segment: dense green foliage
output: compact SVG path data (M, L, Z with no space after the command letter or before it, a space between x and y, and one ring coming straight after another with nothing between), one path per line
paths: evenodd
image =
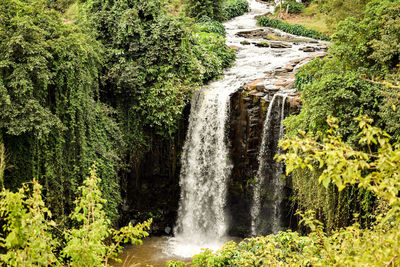
M300 137L289 138L281 141L281 145L287 151L278 158L285 161L288 174L298 168L302 169L307 168L313 171L315 161L323 170L317 180L326 188L332 184L342 190L349 185L356 185L361 188L375 193L381 201L374 226L368 229L362 229L357 221L351 226L335 231L327 235L321 222L315 219L315 212L311 210L299 215L302 217L301 223L310 229L310 234L301 237L297 232L281 232L275 235L246 239L238 244L229 241L222 249L215 253L207 250L193 258L193 266L367 266L396 265L399 261L398 257L400 250L400 144L391 144L389 135L379 128L373 127L368 124L373 121L364 117L359 119L360 133L360 142L379 146L378 152L373 153L356 150L348 144L344 143L342 137L337 131L339 127L337 119L330 118L327 123L332 127L326 131L326 135L319 133L315 135L302 132ZM173 262L169 266L179 266L179 263Z
M237 16L243 15L243 14L249 10L249 5L247 1L245 0L225 0L222 10L222 15L224 20L228 20Z
M108 259L114 259L121 250L123 243L141 244L141 238L148 236L147 231L151 225L151 220L133 227L131 224L117 231L110 229L110 220L106 218L103 206L106 200L102 198L99 187L100 179L96 177L96 172L92 169L91 176L87 178L79 189L80 194L75 201L75 209L69 216L75 223L75 227L58 233L59 229L55 222L51 220L52 214L46 207L41 195L42 191L41 185L35 180L31 184L25 184L16 193L3 189L0 195L0 216L4 222L3 226L4 236L0 238L0 247L7 250L0 257L1 261L9 266L107 266ZM111 238L115 241L110 244L106 238ZM65 239L65 245L62 244Z
M46 200L57 220L70 223L67 215L71 212L77 191L93 162L97 162L99 175L103 177L101 187L105 200L105 212L109 218L116 219L121 202L120 177L127 177L150 148L151 139L155 137L168 139L176 133L183 109L194 90L201 84L222 74L223 68L230 66L234 59L234 51L225 45L222 24L212 22L196 25L184 17L174 17L166 12L163 1L115 1L91 0L73 5L79 12L76 23L65 21L60 13L52 8L63 10L69 5L66 1L22 0L2 0L0 6L0 140L4 143L9 155L9 166L0 182L6 187L16 191L27 178L35 177L43 184Z
M353 17L359 19L363 18L363 13L367 4L372 0L314 0L321 12L328 15L327 19L328 24L333 28L337 26L339 22L349 17Z
M398 33L400 1L372 1L365 10L364 17L360 20L349 18L340 23L336 32L332 37L333 45L329 50L329 56L324 59L315 60L302 68L296 76L296 88L302 92L303 107L299 115L287 118L285 123L288 135L293 136L298 134L298 130L309 131L314 133L330 128L325 119L330 115L339 118L340 126L338 130L346 142L367 150L368 148L358 143L357 124L352 118L365 114L374 119L375 125L379 126L391 134L395 140L399 140L400 130L398 126L399 116L399 96L398 91L399 71L398 67L400 50L397 45L400 41ZM375 205L375 197L369 192L352 187L340 192L333 188L324 189L317 185L318 171L311 171L298 169L293 174L293 185L295 192L294 198L301 209L312 207L316 210L318 218L324 222L329 229L345 225L351 220L353 212L358 211L363 222L368 222L374 217L371 213Z
M276 18L270 18L267 16L263 16L258 18L258 22L261 26L274 28L279 29L285 32L296 35L308 37L316 39L324 40L328 40L331 39L327 36L316 31L312 29L305 28L304 26L295 24L291 24Z
M120 200L116 167L118 160L117 150L122 144L121 136L111 110L98 101L98 69L102 61L100 44L73 25L64 24L58 12L47 8L43 1L27 1L13 0L0 2L0 94L0 134L9 153L10 163L14 167L5 172L4 182L7 187L15 189L28 177L37 177L44 186L48 202L57 217L61 219L72 204L77 187L82 181L92 163L97 161L99 173L103 178L102 190L107 201L107 214L115 218L117 206Z
M218 21L222 21L223 19L222 8L224 0L187 0L186 3L186 12L188 16L194 18L199 19L203 17L204 16L206 16Z
M243 15L244 13L248 11L249 6L247 0L197 0L188 0L186 3L186 12L188 16L200 20L204 17L208 17L212 19L217 21L221 21L228 20L237 16Z
M222 73L222 69L230 65L234 58L233 51L227 48L222 37L214 34L203 34L192 30L184 18L176 18L171 16L164 11L160 1L135 1L108 3L110 2L92 0L85 3L85 15L90 24L96 31L99 39L106 48L105 54L106 62L103 69L101 90L102 98L117 109L119 117L125 127L123 130L128 150L133 153L141 147L146 147L146 133L152 131L168 138L177 131L176 126L191 89L195 88L195 84L200 84ZM209 58L220 63L213 65L213 69L209 70Z
M224 27L222 23L211 19L208 17L202 17L196 24L197 27L199 32L214 33L216 33L224 37L225 37L226 33L225 27Z

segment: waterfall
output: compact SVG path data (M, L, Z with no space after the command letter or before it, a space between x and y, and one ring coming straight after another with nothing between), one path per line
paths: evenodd
M222 90L216 86L197 92L192 103L189 121L189 127L186 141L184 146L182 158L182 166L180 183L181 189L181 196L176 231L176 235L185 239L198 241L198 243L205 243L210 240L223 238L226 234L227 230L227 221L224 209L226 200L227 188L227 182L232 167L229 160L229 152L226 144L225 127L228 115L229 105L229 90Z
M274 160L275 155L279 153L278 142L283 136L284 132L284 128L282 122L285 116L285 105L287 97L290 92L279 92L274 95L269 105L266 118L263 126L262 141L258 157L259 165L253 191L253 204L251 208L251 232L253 236L260 234L275 233L281 229L281 206L283 198L283 192L284 184L282 178L284 168L283 163L279 163Z
M238 36L239 32L261 29L257 26L256 16L273 11L273 7L262 3L256 0L248 0L251 11L230 21L225 22L227 45L237 48L235 64L225 71L223 77L219 80L211 82L195 93L192 99L188 130L181 158L180 188L181 188L177 220L174 230L174 237L169 238L168 243L164 248L163 253L167 255L173 255L182 258L187 258L201 252L203 248L217 250L229 239L228 234L229 224L226 212L227 201L228 181L231 175L232 165L229 158L229 144L227 134L227 126L230 109L230 96L242 86L265 76L265 72L270 72L283 67L292 60L307 55L304 51L300 50L305 44L293 44L291 48L287 48L283 50L257 46L249 43L246 37ZM255 220L258 214L264 216L264 199L262 187L266 185L273 188L274 195L270 198L276 201L268 200L269 213L275 214L268 217L274 218L271 229L279 229L280 221L279 203L280 191L283 186L281 180L273 178L274 184L270 184L265 170L270 169L275 174L270 177L279 177L279 166L271 161L277 147L271 148L272 141L276 143L283 132L280 122L283 117L286 94L277 92L272 101L268 113L268 118L264 130L263 151L260 155L268 154L272 155L270 159L260 156L260 165L265 166L260 168L258 176L260 180L257 184L254 206L251 210L254 232L264 228L263 221ZM275 127L271 125L278 125L278 134ZM261 40L249 40L256 43ZM266 133L271 129L273 133Z

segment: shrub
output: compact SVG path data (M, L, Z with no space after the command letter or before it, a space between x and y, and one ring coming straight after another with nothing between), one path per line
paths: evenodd
M290 24L281 20L277 19L276 18L272 19L266 16L265 16L258 18L258 23L262 26L267 27L276 28L288 33L301 36L308 37L321 40L329 40L331 39L327 36L316 31L312 29L305 28L304 26L295 24Z
M235 58L235 52L231 49L226 46L224 38L219 35L215 33L211 33L197 32L199 33L194 33L191 40L194 54L198 61L200 65L200 71L202 79L206 81L211 79L222 74L224 68L231 66L231 65Z
M221 22L213 20L208 17L204 17L200 19L198 23L196 23L197 30L200 32L212 33L216 33L224 37L225 37L226 33L226 32L225 28Z
M247 1L245 0L227 0L224 4L223 6L222 15L225 20L228 20L235 17L240 16L249 11L249 5Z
M187 0L186 3L186 14L190 17L197 19L199 19L203 17L203 16L207 16L213 19L214 20L222 21L223 19L222 11L223 1L225 0Z
M198 20L205 16L218 21L228 20L237 16L243 15L247 11L249 6L246 0L210 0L188 0L186 6L186 11L187 15L194 18Z
M301 3L299 3L293 0L291 0L291 1L283 3L282 8L285 13L287 9L288 8L288 13L291 14L297 14L303 12L304 8L305 8L303 4ZM279 5L275 12L280 12L280 6ZM289 9L288 7L289 6Z
M62 231L51 218L51 212L47 209L42 197L42 186L34 179L31 184L25 184L15 193L5 189L0 192L0 217L2 221L2 235L0 239L0 260L8 266L108 266L108 259L116 259L117 255L122 251L124 243L141 244L141 239L149 235L147 231L150 227L151 219L134 227L130 224L118 230L110 229L111 222L106 216L103 205L107 201L103 198L99 187L100 179L96 177L96 173L93 167L90 175L79 189L80 194L75 201L75 208L69 216L74 221L74 228ZM65 237L65 244L53 235L55 229L62 232L60 236Z

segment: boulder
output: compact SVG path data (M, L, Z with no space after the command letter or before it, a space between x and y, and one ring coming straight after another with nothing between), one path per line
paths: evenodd
M239 32L235 35L237 36L252 39L263 39L267 37L271 32L270 30L266 29L256 29L258 30L246 31Z
M255 43L255 46L260 47L270 47L270 44L266 41L261 41L263 42Z
M316 50L316 48L311 46L307 46L303 48L298 49L301 50L304 52L315 52Z
M292 45L291 44L287 44L282 42L270 42L269 44L271 48L292 48Z
M294 68L295 67L290 64L288 64L283 68L289 72L292 72Z

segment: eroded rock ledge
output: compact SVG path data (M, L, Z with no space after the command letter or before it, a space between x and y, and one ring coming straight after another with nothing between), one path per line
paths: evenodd
M295 74L300 66L317 57L321 58L325 56L325 53L320 53L290 61L284 68L279 68L266 73L267 77L254 80L240 88L231 98L231 111L229 121L229 137L231 148L231 156L233 168L229 186L228 199L228 204L232 228L230 230L230 234L236 236L248 236L251 222L250 221L249 211L252 203L252 194L253 190L252 185L258 169L258 153L262 140L262 136L263 126L268 106L274 94L280 91L294 89L294 84ZM291 115L299 112L301 105L300 92L295 91L288 96L286 103L290 109ZM289 220L285 223L289 226Z

